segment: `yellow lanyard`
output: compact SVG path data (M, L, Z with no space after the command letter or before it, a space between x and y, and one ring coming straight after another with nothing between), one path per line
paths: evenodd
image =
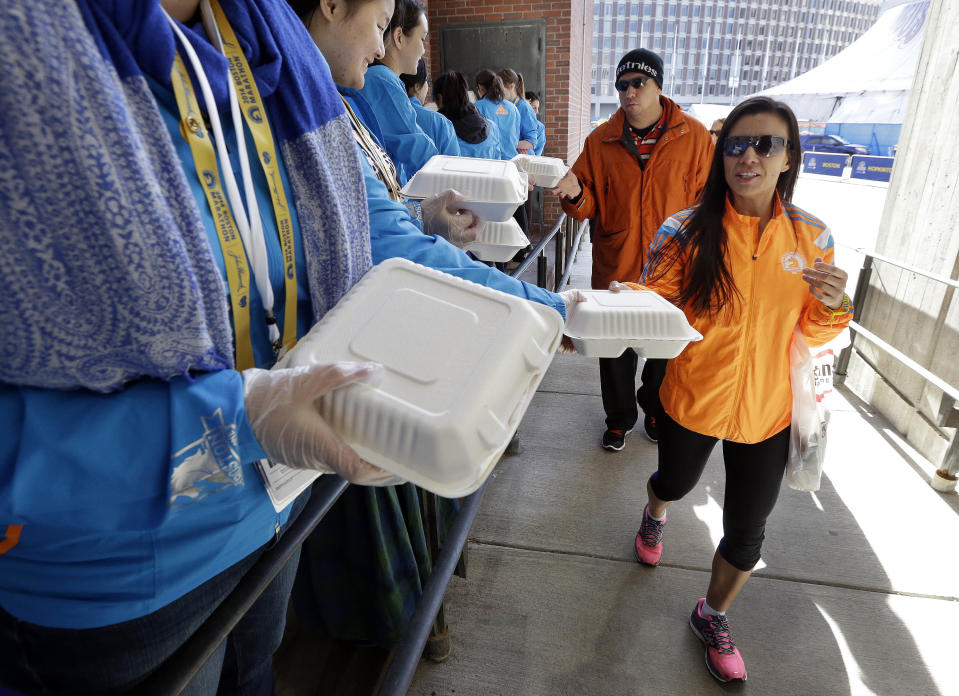
M258 158L269 186L284 261L285 303L284 326L282 342L283 350L290 350L296 341L297 321L297 289L293 225L286 194L281 178L276 150L270 127L266 117L266 111L247 60L218 0L209 0L222 38L224 51L228 59L230 72L237 90L240 107L257 149ZM234 124L234 128L240 128L240 124Z
M171 79L181 119L181 132L188 142L195 162L197 173L210 208L218 236L226 270L233 317L236 347L236 369L242 370L255 366L250 332L250 283L252 279L246 254L232 213L222 187L214 148L204 124L189 75L179 53L175 53Z

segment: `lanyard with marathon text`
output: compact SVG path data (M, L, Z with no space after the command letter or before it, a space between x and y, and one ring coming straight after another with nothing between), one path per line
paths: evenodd
M260 162L269 185L283 254L286 303L283 340L279 340L272 311L272 290L269 285L261 223L247 163L241 161L252 220L243 217L244 226L240 228L228 201L241 208L237 215L245 216L231 171L225 172L228 197L224 193L210 132L205 128L191 80L179 53L175 54L171 77L181 118L181 131L190 146L197 172L213 216L226 268L235 327L237 368L241 370L254 365L250 331L250 281L255 278L260 289L272 342L276 351L287 351L296 341L296 313L297 291L292 223L285 191L280 176L271 132L265 118L265 110L245 59L238 50L235 35L217 4L216 11L208 15L229 32L221 49L226 52L235 47L240 57L228 56L233 80L240 74L244 104L243 111L257 147ZM212 94L201 72L203 68L175 24L174 28L194 64L194 70L200 80L206 102L212 102ZM213 129L222 137L215 104L208 104ZM243 160L242 123L233 123L237 130L239 154ZM265 278L251 276L248 258L253 253L254 265ZM225 148L220 146L221 166L230 166ZM239 114L235 93L231 88L234 115ZM210 7L204 2L204 11Z
M236 366L239 371L254 366L254 362L250 332L250 272L245 250L221 183L215 153L208 132L205 128L189 75L180 56L176 53L171 77L175 95L181 117L181 132L189 143L199 177L215 223L226 270L233 317L236 346Z
M289 350L296 341L297 323L297 289L293 225L285 189L281 178L276 150L264 105L247 60L241 49L236 36L217 0L210 0L216 23L222 35L223 52L228 59L230 72L237 89L243 116L251 133L257 149L258 158L269 186L284 263L285 301L284 328L282 343L283 350Z

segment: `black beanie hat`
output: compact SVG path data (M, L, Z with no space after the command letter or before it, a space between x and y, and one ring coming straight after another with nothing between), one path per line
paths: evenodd
M616 80L624 73L637 72L644 73L653 79L662 90L663 84L663 60L659 55L646 49L634 49L623 56L619 62L616 71Z

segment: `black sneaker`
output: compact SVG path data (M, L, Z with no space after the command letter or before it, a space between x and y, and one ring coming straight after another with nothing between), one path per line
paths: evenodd
M625 430L609 429L605 431L602 440L602 447L612 451L619 451L623 449L625 445L625 437L633 430L629 429Z
M654 443L658 442L658 426L655 417L647 415L644 416L644 429L647 439Z

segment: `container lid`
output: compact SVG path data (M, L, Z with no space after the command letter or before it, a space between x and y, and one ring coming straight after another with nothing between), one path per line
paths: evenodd
M556 310L394 257L372 268L276 366L289 367L329 361L373 361L384 365L382 377L374 384L356 384L331 392L316 401L320 415L365 460L447 498L467 495L482 484L507 446L559 344L564 320Z
M486 222L476 240L465 250L469 250L473 245L494 246L504 246L522 248L529 244L529 240L518 223L513 217L505 222Z
M563 177L567 171L567 167L562 159L559 158L520 154L512 158L512 160L520 170L528 173L531 179L535 182L536 178L553 179L558 179Z
M438 155L434 155L414 175L401 190L402 195L411 198L425 198L448 189L454 189L463 195L468 202L485 202L509 204L515 206L526 201L528 190L528 178L512 161Z
M583 290L586 301L573 304L568 315L565 333L573 338L675 339L682 340L698 340L702 336L690 326L683 311L679 309L657 294L650 291L622 291L617 293L601 290Z

